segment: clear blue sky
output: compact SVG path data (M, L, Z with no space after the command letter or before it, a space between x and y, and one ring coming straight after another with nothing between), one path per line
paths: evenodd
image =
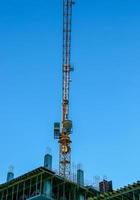
M140 161L139 157L140 153L140 56L140 0L77 0L73 14L72 51L72 62L75 67L75 71L72 76L71 95L71 104L70 111L74 126L72 150L72 160L76 163L82 163L85 173L85 179L92 182L93 176L97 175L102 176L107 175L108 179L112 179L115 188L140 179ZM14 165L16 176L42 165L46 146L52 147L53 161L53 167L58 169L58 142L53 140L53 122L61 120L61 81L62 39L62 0L3 0L0 6L0 137L0 182L5 181L7 170L9 165Z

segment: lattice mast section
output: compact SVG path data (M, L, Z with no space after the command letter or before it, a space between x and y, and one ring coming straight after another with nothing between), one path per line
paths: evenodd
M72 71L71 62L71 31L72 13L72 9L73 1L71 0L63 0L63 90L62 109L62 133L61 133L59 141L60 145L59 171L60 175L65 176L63 177L68 178L70 177L71 157L71 141L70 136L72 127L72 123L70 119L69 121L69 100L70 80L70 72Z
M70 135L72 132L72 122L69 118L69 102L70 82L70 75L72 70L73 72L73 68L71 66L71 34L72 14L72 7L74 3L72 0L63 0L63 61L62 70L63 78L62 97L62 121L60 126L59 123L55 123L54 131L55 137L56 138L58 139L59 143L59 174L65 178L68 179L70 178L71 168L71 142Z
M72 9L73 1L71 0L63 0L63 89L62 87L63 91L62 98L63 96L62 103L63 101L62 108L63 106L62 115L62 122L66 120L68 120L69 116L69 98L70 80L70 72L72 71L71 62L71 31L72 13Z

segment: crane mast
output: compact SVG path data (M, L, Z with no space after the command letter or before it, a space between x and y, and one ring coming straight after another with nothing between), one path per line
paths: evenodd
M72 122L69 118L69 101L70 81L70 75L72 70L73 72L73 68L71 66L71 33L72 13L72 7L74 3L73 0L63 0L63 57L62 72L63 76L62 99L62 120L61 124L59 123L55 123L54 128L54 134L56 139L58 139L59 145L59 175L64 177L64 178L68 179L70 178L71 166L71 141L70 136L72 132Z

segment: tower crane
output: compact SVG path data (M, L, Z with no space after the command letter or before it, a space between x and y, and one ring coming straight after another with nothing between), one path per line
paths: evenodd
M71 34L72 14L72 8L74 4L74 0L63 0L63 53L62 74L63 83L62 90L62 119L61 123L56 122L55 124L54 122L54 135L55 139L58 139L59 145L59 175L67 179L71 178L70 177L71 169L71 141L72 143L70 136L72 132L72 122L69 118L69 103L70 83L70 76L73 69L71 65Z

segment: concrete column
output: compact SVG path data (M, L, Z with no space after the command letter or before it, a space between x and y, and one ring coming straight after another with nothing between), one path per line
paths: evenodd
M46 197L51 198L52 196L52 180L50 179L46 179L45 181L44 179L43 188L43 195L44 193Z
M8 172L7 175L7 182L8 182L14 179L14 173L12 172Z
M47 153L44 157L44 167L50 170L52 170L52 155L48 154Z
M133 191L133 200L136 200L135 193Z
M84 186L84 171L82 169L78 169L77 172L77 184L83 186Z
M82 194L79 195L79 200L85 200L84 195Z

